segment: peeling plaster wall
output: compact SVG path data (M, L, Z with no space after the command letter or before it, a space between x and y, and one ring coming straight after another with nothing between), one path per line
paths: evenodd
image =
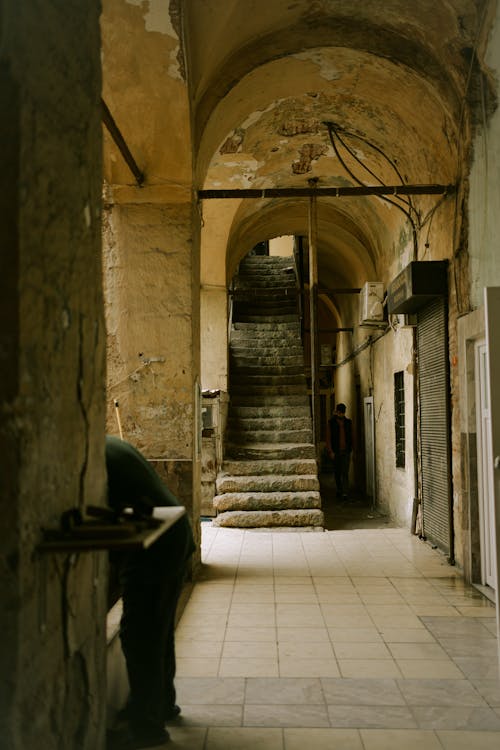
M0 269L0 360L3 366L0 381L0 441L2 616L0 710L0 745L11 750L30 748L100 750L105 745L105 624L107 597L107 558L104 553L66 554L36 554L43 527L56 527L62 511L105 503L104 418L105 337L102 300L100 234L101 158L99 1L93 0L67 8L66 2L19 3L14 0L1 3L0 16L2 31L0 57L1 139L4 158L0 179L2 206Z
M158 469L180 501L187 506L196 533L199 515L199 432L198 434L200 370L199 337L199 261L194 236L191 204L165 204L116 205L108 208L104 233L105 288L108 341L108 384L107 423L109 432L119 434L114 402L118 401L124 437L156 463Z

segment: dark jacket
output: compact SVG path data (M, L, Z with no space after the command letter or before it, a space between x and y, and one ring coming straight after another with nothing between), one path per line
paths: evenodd
M339 427L336 416L334 416L329 420L331 447L333 453L337 453L340 451L339 440ZM352 425L352 421L348 418L344 417L345 430L346 452L351 452L353 446Z
M109 436L106 439L106 463L108 482L108 504L115 510L131 507L142 515L151 515L154 506L171 506L180 505L177 499L162 481L154 469L144 456L130 444L117 438ZM192 531L188 518L184 515L148 549L147 555L153 568L158 564L158 574L167 562L171 572L184 565L195 549Z

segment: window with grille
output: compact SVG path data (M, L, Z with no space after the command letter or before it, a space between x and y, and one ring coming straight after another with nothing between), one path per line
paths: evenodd
M396 467L405 467L405 403L404 380L404 372L397 372L394 375L395 431L396 463Z

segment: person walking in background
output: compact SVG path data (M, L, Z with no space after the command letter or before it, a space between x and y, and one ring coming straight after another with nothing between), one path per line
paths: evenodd
M174 685L175 667L175 647L174 642L175 612L187 569L187 563L195 548L192 532L188 519L184 515L148 548L124 553L120 561L120 580L123 602L123 613L120 625L120 637L128 673L130 693L127 707L120 713L126 724L122 731L111 732L107 739L110 750L130 750L164 744L170 739L164 723L180 714ZM106 437L106 463L108 483L108 503L114 511L120 512L126 507L132 508L138 516L151 517L154 506L175 506L179 503L144 456L130 444L117 438Z
M334 473L337 490L337 496L346 499L347 497L349 482L349 471L350 459L353 446L353 436L352 421L345 416L346 412L346 407L344 403L339 403L336 408L335 412L328 422L326 445L328 455L333 460Z

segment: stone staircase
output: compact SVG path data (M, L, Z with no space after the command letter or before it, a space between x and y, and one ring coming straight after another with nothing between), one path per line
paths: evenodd
M230 345L230 405L225 439L224 462L216 482L217 494L213 501L217 514L213 522L216 526L251 527L298 527L322 530L323 524L317 470L297 308L297 288L293 258L253 256L242 261L234 287L233 318Z

